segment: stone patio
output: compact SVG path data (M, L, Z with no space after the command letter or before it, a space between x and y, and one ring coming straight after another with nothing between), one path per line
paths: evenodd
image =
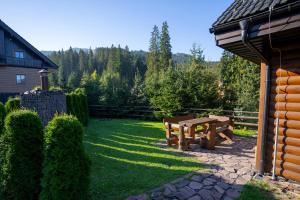
M217 146L215 150L209 150L201 149L199 145L193 145L191 150L183 153L190 156L194 156L201 161L206 169L203 169L189 174L148 192L140 195L128 197L127 200L149 200L147 199L157 200L222 200L220 199L229 200L234 199L239 196L244 184L250 180L254 174L254 166L255 162L254 157L256 138L246 138L235 136L233 143L225 142ZM162 148L166 148L165 144L161 143Z

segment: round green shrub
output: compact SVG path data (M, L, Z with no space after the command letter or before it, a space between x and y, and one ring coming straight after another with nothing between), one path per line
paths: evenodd
M3 104L0 102L0 134L1 136L4 126L4 121L6 114L5 108Z
M37 113L27 110L17 110L9 113L5 119L5 131L1 138L2 142L1 148L1 152L4 156L3 162L1 167L2 177L1 183L3 192L5 199L21 200L28 199L34 200L38 198L40 191L40 182L42 175L43 149L43 129L42 124L37 114Z
M70 200L68 199L79 200L87 199L87 195L89 186L90 162L86 154L82 143L83 133L83 127L76 117L69 115L64 115L60 116L56 116L50 121L45 130L44 149L44 154L45 158L43 166L42 191L40 195L40 199L45 200Z
M5 109L7 114L8 113L18 109L20 109L20 99L21 98L17 97L12 98L10 97L5 104Z

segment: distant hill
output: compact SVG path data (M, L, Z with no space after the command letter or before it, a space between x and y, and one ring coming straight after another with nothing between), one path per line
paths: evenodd
M190 54L182 53L175 53L177 54L173 54L173 62L178 65L183 64L184 64L190 61L191 57L191 55ZM134 50L132 51L131 51L134 57L142 57L144 61L145 59L146 61L147 52L143 50ZM73 51L80 52L78 51L82 50L86 52L90 51L89 50L88 48L73 48L72 47ZM220 62L216 61L207 61L208 65L211 66L215 66ZM56 51L54 51L41 51L44 55L48 56L52 55L50 54Z
M82 50L86 52L90 51L89 50L88 48L75 48L77 47L73 48L72 46L73 51L78 52L81 50ZM45 55L48 56L52 54L52 53L56 51L45 50L40 51Z
M177 54L173 54L172 58L174 63L177 64L183 64L189 62L191 58L191 55L183 53L175 53ZM132 51L133 55L141 57L145 57L146 59L147 52L142 50L137 50L139 51Z

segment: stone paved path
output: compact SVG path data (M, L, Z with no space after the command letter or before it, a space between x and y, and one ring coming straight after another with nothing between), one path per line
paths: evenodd
M155 200L229 200L234 199L240 195L243 185L251 179L254 171L254 149L256 142L256 138L244 138L235 136L233 143L224 143L216 147L216 150L208 150L202 149L197 145L192 146L193 150L185 152L185 154L194 156L200 160L208 170L201 170L189 174L185 176L146 193L135 196L128 197L127 200L146 200L150 199Z

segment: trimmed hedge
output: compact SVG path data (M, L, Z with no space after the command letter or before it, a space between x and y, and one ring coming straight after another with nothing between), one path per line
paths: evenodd
M66 94L67 108L67 113L74 116L85 126L88 124L88 108L87 97L83 90L81 89L76 89L76 90L70 93Z
M3 159L4 157L3 150L3 146L4 144L2 140L2 134L4 130L4 122L5 116L6 114L4 105L0 102L0 166L2 166ZM3 195L2 195L3 193L2 188L1 186L0 188L0 200L4 199ZM2 182L2 176L1 167L0 169L0 183L3 183ZM0 186L3 185L1 184L0 184Z
M5 104L5 107L6 113L9 113L15 110L20 109L20 99L21 98L17 97L12 98L10 97Z
M82 143L83 135L83 128L80 122L74 116L68 115L63 115L61 116L56 116L50 121L45 130L45 141L44 139L45 147L44 152L45 158L43 166L42 191L40 195L40 199L45 200L70 200L68 199L79 200L87 199L87 195L89 186L90 162L86 154Z
M5 108L3 104L0 102L0 134L1 136L4 126L4 121L6 114Z
M40 191L40 182L42 175L43 145L43 127L37 113L27 110L17 110L8 114L5 120L5 130L1 138L1 153L4 157L1 169L2 178L1 183L3 194L5 199L21 200L28 199L34 200L38 198Z

